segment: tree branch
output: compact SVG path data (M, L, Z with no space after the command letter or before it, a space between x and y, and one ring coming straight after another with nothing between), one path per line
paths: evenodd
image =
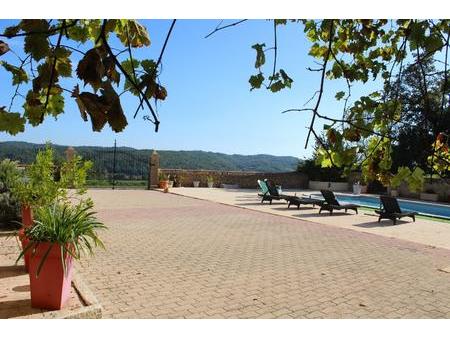
M231 24L230 24L220 27L219 28L220 24L211 32L204 37L205 39L211 36L217 32L224 29L238 25L248 20L249 19L244 19L237 21Z
M314 127L314 124L317 113L321 100L324 88L324 84L326 69L327 64L331 53L331 49L333 38L333 34L334 20L331 20L330 24L329 37L328 49L322 66L323 70L322 71L319 92L315 107L313 109L313 116L310 125L305 145L305 149L307 148L309 141L310 135Z
M0 34L0 37L4 37L9 39L17 37L22 37L26 36L42 34L51 35L54 33L61 31L62 27L63 26L59 26L48 30L46 31L34 31L8 35L2 34ZM79 19L75 19L72 23L64 25L65 29L72 27L76 25Z
M151 78L155 77L157 72L157 70L162 61L162 58L164 54L167 45L172 32L175 24L177 20L175 18L172 22L167 34L162 48L153 72L151 75ZM143 98L141 98L140 102L136 111L133 117L134 119L137 115L138 111L142 108L143 102ZM146 93L148 89L148 85L144 91L144 93Z
M44 118L45 112L47 108L49 102L50 92L53 85L56 70L57 56L57 51L60 47L61 42L64 31L66 28L66 22L67 21L63 20L60 30L58 38L57 43L53 51L54 55L54 57L50 75L49 84L47 90L46 98L43 111L40 118L40 123L42 123Z
M114 55L109 45L106 37L105 30L107 19L104 19L99 37L107 51L110 55L116 65L135 89L142 97L144 101L149 109L154 119L152 122L155 126L155 132L158 132L160 122L159 121L153 108L145 95L139 87L133 80L131 76L127 73L118 60Z
M277 55L278 48L277 47L277 25L275 19L274 21L274 48L273 46L274 52L274 58L273 65L272 78L269 83L267 87L270 87L274 79L275 73L276 73Z

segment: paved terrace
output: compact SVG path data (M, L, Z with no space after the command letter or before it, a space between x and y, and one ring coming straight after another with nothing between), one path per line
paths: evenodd
M344 211L334 211L331 216L325 211L319 214L319 208L306 205L302 205L298 211L295 205L288 209L286 201L274 201L270 206L268 202L260 203L261 198L257 196L259 191L250 189L220 189L216 188L212 189L202 188L173 188L170 192L201 199L208 200L244 208L303 220L348 229L411 241L435 247L445 248L450 250L450 223L441 222L422 218L416 218L416 222L412 223L411 218L406 218L397 221L397 225L393 226L392 221L385 219L378 223L378 216L371 210L365 209L360 209L357 216L352 210L345 214ZM320 191L304 190L287 190L282 193L299 196L314 194L320 195Z
M450 266L450 251L392 238L266 213L243 209L208 201L152 191L90 190L100 217L111 228L103 234L108 250L97 254L79 269L85 280L104 307L103 317L124 318L450 318L450 274L438 270ZM248 198L243 196L241 203L254 203Z

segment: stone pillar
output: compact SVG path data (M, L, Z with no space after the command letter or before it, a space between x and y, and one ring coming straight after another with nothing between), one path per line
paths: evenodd
M149 162L149 172L148 185L148 189L157 188L159 184L159 177L158 179L159 173L159 154L154 150L150 157Z
M66 159L67 161L71 161L74 157L75 153L75 151L73 147L69 146L65 151Z

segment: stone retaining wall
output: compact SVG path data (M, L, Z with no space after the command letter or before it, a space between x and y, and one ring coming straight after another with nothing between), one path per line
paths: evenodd
M276 173L245 172L239 171L224 171L202 170L165 169L158 169L163 173L172 177L176 174L178 178L181 178L182 186L189 187L193 186L193 181L200 181L200 187L207 187L207 177L209 176L213 177L214 183L214 187L219 187L223 184L228 184L232 185L237 184L241 188L258 188L257 181L259 179L265 179L265 178L273 180L275 184L280 185L284 188L308 188L308 179L307 175L298 172Z
M329 190L336 191L349 191L349 183L347 182L336 182L316 181L309 181L309 189L314 190L331 189Z
M446 202L450 202L450 185L443 180L433 180L432 184L428 182L424 184L423 192L428 192L426 191L431 190L438 195L438 201ZM413 198L420 198L420 193L412 192L409 190L407 184L403 182L397 189L400 197Z

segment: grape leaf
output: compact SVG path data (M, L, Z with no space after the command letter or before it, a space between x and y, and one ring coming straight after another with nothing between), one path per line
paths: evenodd
M24 130L25 120L19 113L15 113L9 112L4 109L4 107L0 107L0 131L3 131L8 133L12 135L16 135L17 133L25 131Z
M251 90L255 89L259 89L261 86L264 80L264 75L261 73L256 74L258 75L252 75L249 80L249 82L251 86Z
M265 64L265 54L263 49L265 46L264 42L263 44L256 44L251 47L256 50L257 56L256 54L255 68L259 68L263 65Z
M41 123L41 118L44 113L44 106L42 102L39 94L29 90L23 107L25 111L24 116L27 118L31 125L36 126Z
M62 113L63 113L64 107L64 97L60 94L54 94L49 96L49 98L47 106L47 111L56 117L58 115Z
M26 72L21 68L12 65L4 61L0 61L0 63L5 69L6 70L12 74L13 78L12 84L15 85L28 82L28 77Z
M68 49L59 47L55 52L56 60L55 68L58 74L64 77L71 77L72 73L72 64L70 59L71 53Z
M18 25L14 25L16 26L12 26L8 27L5 29L3 34L7 37L12 37L17 34L20 30L20 26Z
M345 92L344 91L340 91L336 93L335 97L337 100L341 100L345 95Z
M116 33L118 37L124 46L128 46L128 42L132 48L137 48L150 45L150 40L148 32L146 28L140 24L135 20L117 20L116 29Z
M106 112L108 108L103 102L100 96L92 93L86 92L79 93L78 85L76 86L72 94L75 99L79 109L82 117L84 121L87 121L87 115L89 115L91 119L92 129L94 131L101 131L107 121Z
M105 68L102 61L102 57L101 53L100 48L94 48L89 50L80 61L76 70L77 76L82 80L84 80L85 86L88 82L93 88L95 92L100 88L102 83L102 79L105 75Z
M108 123L115 132L119 132L123 130L126 126L128 124L120 103L120 99L118 95L113 88L109 81L105 81L103 85L102 92L102 100L106 103L108 107L107 112L107 119Z
M45 35L41 34L30 35L25 37L24 51L31 54L32 57L37 61L39 61L49 54L50 49L48 41Z
M0 41L0 56L5 54L6 53L10 50L9 45L1 40Z
M24 40L24 50L26 53L30 53L35 60L38 61L42 59L49 54L50 49L48 40L47 39L47 33L50 27L48 21L42 19L38 20L34 19L25 19L20 22L19 26L23 31L28 33L33 32L33 34L26 36Z

